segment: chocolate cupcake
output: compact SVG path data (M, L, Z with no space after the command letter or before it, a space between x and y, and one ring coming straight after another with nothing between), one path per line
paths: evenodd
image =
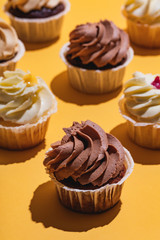
M43 42L50 41L59 37L61 30L62 25L64 16L70 9L70 4L68 0L33 0L22 0L18 1L12 0L8 0L4 7L5 11L9 17L12 24L16 30L20 39L27 42Z
M110 208L118 202L120 197L123 184L132 171L134 163L130 154L112 134L106 134L102 128L96 124L90 121L86 121L81 123L74 122L72 127L63 129L66 134L61 141L51 144L51 149L46 153L46 157L44 161L47 171L56 185L57 191L61 202L67 207L73 210L83 212L100 212Z
M131 47L129 47L129 39L127 33L115 26L113 22L105 20L97 23L89 23L77 26L70 34L70 43L65 44L61 50L60 54L63 61L64 61L68 68L69 80L72 86L76 89L82 92L91 94L104 93L112 91L116 89L121 86L125 68L133 58L133 51Z
M2 76L3 72L7 70L14 70L16 66L16 64L24 54L25 50L25 48L23 44L18 38L16 33L15 30L2 19L0 17L0 76Z

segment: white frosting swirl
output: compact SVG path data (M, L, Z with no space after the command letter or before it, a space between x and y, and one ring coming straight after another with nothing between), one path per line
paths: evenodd
M152 84L155 79L158 75L158 78L160 75L144 74L140 72L135 72L133 75L133 79L130 80L126 82L124 86L125 88L124 92L125 100L125 106L127 110L131 115L135 116L138 121L153 122L160 122L160 89L158 89L154 86Z
M136 21L140 23L147 24L153 24L160 23L160 0L127 0L126 4L124 6L123 12L126 17L132 20Z
M16 33L14 29L8 24L3 20L0 17L0 61L5 61L11 59L15 56L18 51L18 38Z
M21 70L14 71L8 71L4 72L4 77L0 77L0 116L3 120L18 124L34 123L42 116L52 109L55 113L57 104L55 99L53 95L50 91L45 82L41 78L32 76L29 71L26 73Z
M8 1L5 6L7 10L8 9L11 7L14 8L18 7L16 8L18 8L25 13L29 12L33 10L39 10L43 7L49 8L53 8L57 6L59 4L60 0L8 0Z

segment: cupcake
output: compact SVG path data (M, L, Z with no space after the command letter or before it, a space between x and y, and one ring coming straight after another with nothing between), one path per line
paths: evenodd
M12 0L8 0L5 5L4 9L10 19L11 23L17 31L19 38L26 42L43 42L50 41L59 37L61 30L63 20L64 16L70 9L70 4L68 0Z
M14 70L16 66L16 64L24 54L25 50L23 43L19 40L15 31L12 27L8 25L5 21L0 18L0 76L2 75L5 70Z
M115 26L113 22L105 20L97 23L89 23L77 26L70 34L70 42L64 45L61 50L60 55L62 59L67 66L69 78L72 87L82 92L92 94L99 94L109 92L114 90L118 88L122 85L122 80L125 72L125 68L133 58L133 51L131 47L129 47L129 39L127 33Z
M24 149L32 147L38 144L43 141L47 128L50 117L52 113L56 112L57 108L57 103L54 96L49 89L44 81L40 77L35 77L29 72L26 73L21 70L17 70L15 71L5 71L0 79L0 147L11 149Z
M119 103L120 111L123 117L127 120L127 124L128 130L129 135L134 142L141 146L153 149L160 149L160 75L144 74L140 72L135 72L132 79L126 82L124 86L124 94L121 98Z
M76 122L69 128L64 128L65 135L62 140L51 144L51 147L47 153L44 162L47 171L54 182L61 202L64 205L72 210L87 213L102 212L114 206L119 200L122 188L124 182L131 173L134 165L133 160L130 154L112 134L106 134L102 128L90 120L80 123Z
M140 46L144 47L155 48L159 48L160 46L160 4L159 0L127 0L125 4L122 9L122 14L126 17L128 33L132 42Z

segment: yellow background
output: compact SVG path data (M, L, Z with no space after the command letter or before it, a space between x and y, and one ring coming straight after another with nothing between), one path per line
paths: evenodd
M111 240L119 239L128 240L155 240L160 238L160 151L152 151L139 147L130 141L127 135L125 121L118 112L118 103L122 90L112 93L100 96L91 96L79 93L71 88L68 82L65 65L61 60L59 56L59 51L63 44L68 41L69 32L78 24L89 22L94 22L105 19L113 20L120 28L126 29L125 20L122 16L120 10L124 0L70 0L71 4L71 11L66 15L60 39L51 45L47 44L36 45L34 44L26 44L26 51L25 55L19 62L17 67L25 70L29 70L35 75L41 76L51 88L58 102L58 112L52 116L46 136L45 142L30 150L18 152L4 150L0 149L0 240L26 240L30 239L47 240L55 239L60 240L68 239L73 240L77 239L86 240L90 239ZM131 153L134 159L135 163L134 171L126 182L122 192L121 201L112 209L102 214L88 215L75 213L65 208L59 203L53 183L49 181L49 178L44 169L43 162L45 152L49 147L51 143L60 139L64 134L61 128L70 126L73 121L87 120L87 118L97 123L108 132L114 134ZM147 73L160 73L160 51L145 50L136 47L134 59L127 68L124 81L130 78L133 72L138 70ZM0 16L4 19L8 21L7 16L3 13L2 8L5 1L0 0Z

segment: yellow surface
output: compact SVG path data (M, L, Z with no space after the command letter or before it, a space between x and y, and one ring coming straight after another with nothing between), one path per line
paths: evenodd
M85 23L88 21L94 22L105 18L113 20L120 28L125 28L125 21L120 12L124 0L70 0L71 4L71 10L65 19L61 36L59 40L51 45L46 44L38 45L26 45L27 51L24 57L18 64L18 68L31 71L33 75L40 76L44 79L51 88L56 96L58 103L58 112L52 116L46 138L45 142L38 146L30 150L19 152L7 151L0 149L0 240L27 240L31 239L46 240L63 240L68 239L73 240L77 239L86 240L107 240L122 240L155 240L160 239L160 151L151 151L137 146L129 140L126 131L125 120L120 116L117 103L122 91L100 96L90 96L79 93L70 87L67 79L66 68L64 64L59 57L59 51L62 45L68 41L68 34L74 28L76 24ZM86 215L75 213L66 209L59 203L53 183L49 181L49 177L45 172L42 162L44 158L44 153L49 147L50 143L60 139L63 135L62 128L72 125L73 120L79 121L89 119L96 122L108 132L110 132L119 138L123 144L131 153L135 162L135 167L133 173L126 182L122 193L121 200L114 208L104 213L96 215ZM160 52L135 48L135 58L127 68L124 80L125 81L131 77L132 72L139 70L145 73L160 73L159 65L160 61ZM0 11L0 16L8 21L1 9ZM5 1L0 0L0 10Z

